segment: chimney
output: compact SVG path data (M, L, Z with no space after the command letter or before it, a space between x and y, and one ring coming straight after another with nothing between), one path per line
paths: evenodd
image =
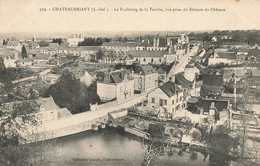
M211 104L210 108L214 108L215 106L215 102L211 102Z
M169 80L170 81L174 83L175 83L175 75L174 75L170 77Z
M105 72L104 75L104 82L109 83L110 83L110 73L109 72Z

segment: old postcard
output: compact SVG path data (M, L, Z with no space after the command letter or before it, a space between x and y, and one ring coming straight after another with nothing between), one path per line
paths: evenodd
M129 1L115 0L44 0L0 0L0 166L86 166L242 166L246 165L255 166L260 165L260 18L260 1L256 0L136 0Z

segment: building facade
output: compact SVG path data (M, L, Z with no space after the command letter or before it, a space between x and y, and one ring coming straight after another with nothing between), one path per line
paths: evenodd
M137 65L139 66L135 66L133 73L135 85L134 88L135 91L143 92L151 90L157 87L158 87L158 74L156 70L150 65Z
M129 98L133 96L134 94L134 79L129 75L125 73L123 69L119 70L118 70L106 72L104 74L104 80L102 81L98 81L97 84L97 93L102 100L105 101L114 100L121 101Z
M148 107L151 108L155 109L159 107L163 107L167 113L172 114L177 111L181 109L182 109L183 101L183 91L175 85L176 84L171 81L168 81L168 82L161 86L157 88L153 91L148 94Z

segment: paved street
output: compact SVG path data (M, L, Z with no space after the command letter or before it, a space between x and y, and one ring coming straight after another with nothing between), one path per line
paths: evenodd
M146 99L146 96L148 92L142 94L136 95L133 97L127 100L120 102L115 105L108 106L94 111L82 112L84 113L76 114L66 118L53 121L48 121L50 122L43 124L39 129L38 127L38 132L43 132L48 131L55 130L68 127L75 125L92 120L102 117L104 117L110 112L114 112L112 111L119 110L124 108L128 108L136 104L137 103L142 101Z
M175 66L172 67L167 75L167 80L169 80L169 78L178 73L183 72L185 68L189 61L190 57L190 53L183 55L179 61L179 63Z

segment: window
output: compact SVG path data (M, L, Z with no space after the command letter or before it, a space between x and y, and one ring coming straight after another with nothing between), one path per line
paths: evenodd
M155 98L152 98L152 103L155 103Z
M159 102L159 106L163 106L163 99L160 99Z
M146 62L146 59L144 57L143 62Z
M138 89L141 89L142 85L141 82L138 86Z
M163 100L163 104L166 105L167 105L167 100Z
M172 112L176 111L174 110L176 109L172 108Z
M176 99L176 103L178 103L178 96Z
M182 101L182 97L180 97L180 101Z
M172 100L172 105L174 105L174 100Z
M54 113L52 111L50 114L50 118L51 120L54 119Z
M153 57L151 60L151 63L155 62L154 61Z
M43 114L38 114L38 119L43 119Z

